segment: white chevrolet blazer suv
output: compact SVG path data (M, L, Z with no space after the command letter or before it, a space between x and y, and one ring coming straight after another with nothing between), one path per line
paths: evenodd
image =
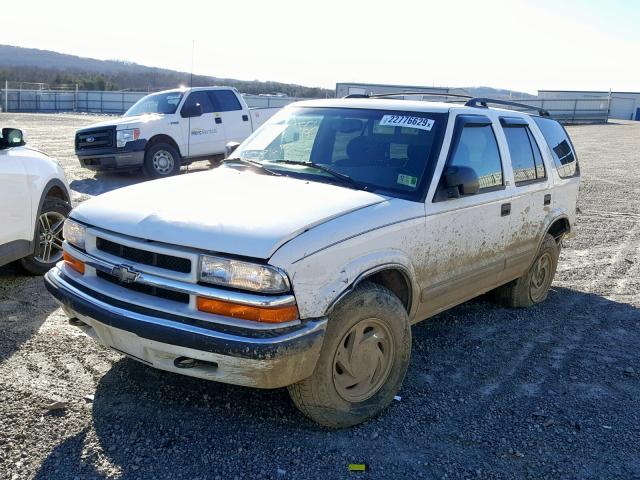
M573 230L580 176L575 151L563 127L541 110L539 116L487 107L488 99L474 99L461 104L368 98L300 102L284 108L233 151L218 169L139 184L101 195L76 207L65 224L64 261L46 275L47 289L86 333L105 345L155 368L217 381L263 388L287 387L295 404L305 414L325 426L344 427L360 423L386 408L400 388L411 356L411 325L490 290L509 307L525 307L544 301L555 273L563 237Z
M17 260L27 273L38 275L46 272L62 259L62 238L63 224L71 208L69 190L62 167L54 160L38 150L26 147L22 132L14 128L1 128L0 136L0 266Z

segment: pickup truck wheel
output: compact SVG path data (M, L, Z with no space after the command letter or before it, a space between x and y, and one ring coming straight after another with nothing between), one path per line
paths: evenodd
M166 143L154 143L145 153L144 169L147 175L152 179L167 177L175 174L179 172L181 163L180 156L174 147Z
M553 236L546 234L535 259L528 271L521 277L501 287L496 290L496 296L500 302L510 307L515 308L528 307L546 300L552 282L556 271L559 255L559 247Z
M31 255L20 260L21 267L28 273L34 275L42 275L52 268L55 264L61 260L63 255L62 246L63 239L62 234L63 224L71 209L67 202L57 199L47 199L44 202L40 213L37 220L35 243L35 251Z
M313 374L308 378L288 387L293 402L304 414L322 425L332 428L344 428L364 422L381 412L392 400L401 386L409 363L411 348L411 332L406 311L399 299L389 290L376 284L365 282L342 300L330 314L321 354Z

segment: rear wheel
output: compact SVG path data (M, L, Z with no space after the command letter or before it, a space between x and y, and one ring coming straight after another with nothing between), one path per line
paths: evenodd
M62 259L63 253L62 249L63 235L62 237L63 224L71 209L69 203L59 199L46 199L38 216L36 230L35 242L36 246L33 254L20 260L20 264L25 271L33 275L42 275L52 268L58 262Z
M145 154L144 169L146 174L151 178L161 178L170 176L179 173L181 161L180 156L176 149L171 145L166 143L156 143L148 148Z
M527 307L542 302L546 299L556 271L559 255L559 246L553 236L546 234L535 259L528 271L521 277L503 286L496 289L495 293L498 300L507 306L515 308L522 307Z
M294 403L304 414L322 425L333 428L343 428L361 423L381 412L393 399L402 384L409 361L411 348L411 334L407 313L399 299L389 290L381 286L368 282L361 285L343 300L330 315L321 354L313 374L308 378L288 387L289 393Z

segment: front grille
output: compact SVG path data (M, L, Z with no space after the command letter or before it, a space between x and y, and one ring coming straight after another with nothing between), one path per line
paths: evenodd
M96 275L100 278L114 284L119 285L119 286L136 292L145 294L164 299L187 304L189 303L189 295L185 293L175 291L161 288L138 283L125 283L121 282L115 277L107 273L97 270Z
M76 150L88 150L92 149L114 147L114 142L115 130L112 126L111 128L95 129L78 132L76 133L75 144Z
M127 246L99 237L95 239L97 249L118 257L138 263L157 267L177 272L186 273L191 273L191 260L184 258L153 252Z

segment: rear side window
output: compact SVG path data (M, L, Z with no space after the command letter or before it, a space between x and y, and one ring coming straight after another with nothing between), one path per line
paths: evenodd
M539 117L532 117L541 131L547 143L551 150L555 165L561 178L566 178L579 175L579 169L577 159L571 142L564 128L556 121L551 119Z
M196 91L189 94L180 112L184 112L185 108L198 104L202 107L202 114L210 113L215 111L212 103L207 95L205 91Z
M463 128L455 153L448 165L452 167L458 166L464 166L473 168L479 176L480 193L503 185L503 176L501 160L495 136L492 128L489 124L484 126L468 126Z
M207 92L214 106L216 112L235 111L243 109L236 95L233 91L229 90L211 90Z
M504 131L506 137L511 159L514 174L514 178L516 185L523 185L537 181L545 180L546 175L539 148L527 126L523 125L508 127L505 126Z

